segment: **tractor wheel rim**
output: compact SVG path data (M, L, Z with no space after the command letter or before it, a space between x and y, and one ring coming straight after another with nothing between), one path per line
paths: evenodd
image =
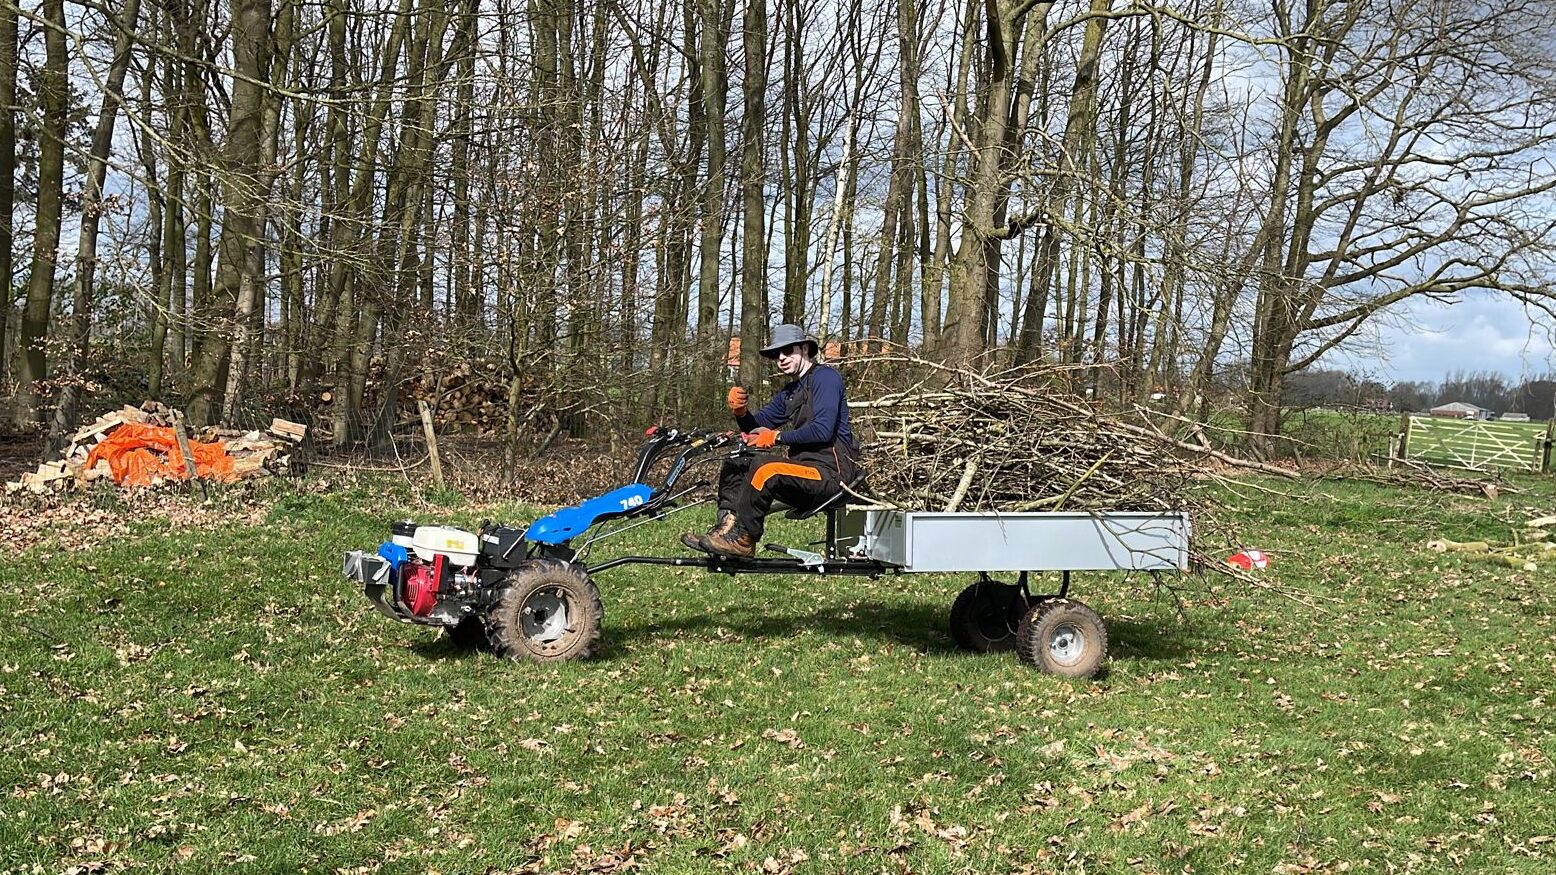
M521 623L524 636L531 642L542 646L553 644L569 632L569 601L561 591L556 589L541 589L531 594L524 602L521 612Z
M1086 648L1085 634L1077 625L1065 623L1055 627L1050 634L1048 642L1048 650L1052 659L1060 664L1071 665L1079 661Z

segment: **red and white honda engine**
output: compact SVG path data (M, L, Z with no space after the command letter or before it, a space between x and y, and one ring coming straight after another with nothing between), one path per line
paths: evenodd
M481 537L469 531L446 526L420 526L408 520L392 524L390 541L383 543L375 555L353 550L346 555L345 575L363 583L367 595L381 612L401 621L442 625L456 623L470 613L469 597L480 589L483 580L480 570L482 552Z
M474 533L451 527L411 525L412 530L408 537L395 531L391 541L407 548L408 555L400 570L397 601L414 616L428 617L438 603L440 595L464 592L473 588L480 582L475 568L480 552L480 538ZM402 523L395 528L407 525Z

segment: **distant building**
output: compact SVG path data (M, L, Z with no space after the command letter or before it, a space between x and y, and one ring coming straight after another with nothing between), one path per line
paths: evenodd
M1515 422L1529 422L1531 418L1527 413L1519 412L1505 412L1499 415L1500 421Z
M1461 419L1482 420L1491 419L1493 412L1475 405L1464 402L1451 402L1431 408L1429 412L1431 416L1437 417Z

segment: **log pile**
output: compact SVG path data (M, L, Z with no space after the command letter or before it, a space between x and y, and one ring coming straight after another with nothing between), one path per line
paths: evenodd
M1179 443L1147 427L1104 414L1081 398L1052 389L1053 374L1037 366L996 374L966 372L915 361L909 367L924 371L915 388L896 392L864 385L852 388L852 396L874 399L849 405L855 432L865 444L866 484L871 497L909 510L1014 512L1070 510L1171 511L1188 506L1187 485L1204 471Z
M434 412L434 420L440 432L489 436L501 434L505 426L508 412L509 379L504 366L494 360L463 361L431 378L424 377L413 384L408 399L410 409L414 410L418 401L426 401Z
M189 440L220 444L232 458L234 480L290 473L300 443L307 437L308 426L278 418L273 420L266 431L251 430L247 431L211 426L186 432L180 415L157 401L149 401L138 407L128 405L100 416L93 422L78 430L57 459L41 463L36 470L6 484L7 494L24 490L37 494L62 491L111 477L108 463L100 460L88 468L87 462L92 450L126 424L172 428L179 436L179 445L185 449Z
M425 401L433 410L438 433L489 436L502 434L506 424L510 386L509 368L506 363L494 358L465 359L423 371L415 375L402 375L396 400L395 421L399 427L418 423L418 402ZM384 394L388 389L388 374L384 361L379 357L371 363L365 385L363 409L373 412L382 406ZM319 400L326 406L334 400L332 392L324 392Z

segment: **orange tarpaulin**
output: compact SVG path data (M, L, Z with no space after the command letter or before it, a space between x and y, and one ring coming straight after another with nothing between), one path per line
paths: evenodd
M118 485L150 486L156 476L166 479L188 479L173 428L127 423L117 428L91 451L86 460L85 469L90 470L100 461L107 461L112 478ZM190 440L189 444L198 476L218 480L235 480L234 460L221 442L208 443Z

